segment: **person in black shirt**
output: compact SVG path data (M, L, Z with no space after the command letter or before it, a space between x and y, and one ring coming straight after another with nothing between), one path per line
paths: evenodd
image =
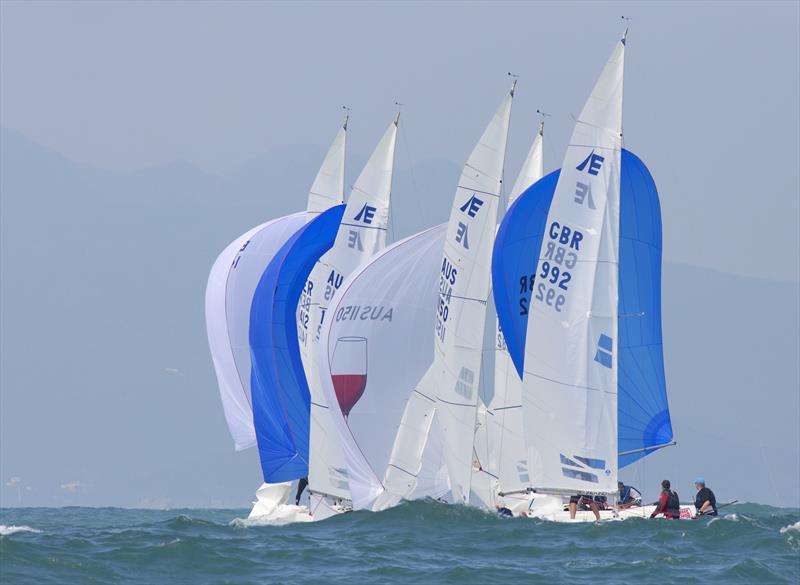
M716 500L713 491L706 487L704 477L699 477L694 481L697 492L695 500L695 506L697 510L697 516L704 515L717 515Z
M299 505L302 494L308 484L308 477L304 477L299 480L297 489L296 498L296 504L294 505Z

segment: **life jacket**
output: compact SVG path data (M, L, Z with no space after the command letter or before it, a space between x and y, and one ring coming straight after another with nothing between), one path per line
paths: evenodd
M667 498L667 502L664 511L664 516L675 517L680 517L680 508L679 495L673 490L669 490Z

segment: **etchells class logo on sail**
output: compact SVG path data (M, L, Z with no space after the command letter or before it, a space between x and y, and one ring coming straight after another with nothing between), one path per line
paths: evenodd
M593 149L585 160L579 164L576 168L579 171L585 171L592 175L597 176L602 167L604 161L604 157L594 153Z
M368 226L372 224L377 210L377 208L366 203L365 203L353 219ZM347 247L362 252L364 251L363 241L359 232L351 229L348 233Z
M479 198L475 192L473 195L459 208L461 212L466 214L470 218L475 218L480 209L485 202ZM465 249L469 249L468 230L468 225L459 220L456 233L456 242L461 244Z

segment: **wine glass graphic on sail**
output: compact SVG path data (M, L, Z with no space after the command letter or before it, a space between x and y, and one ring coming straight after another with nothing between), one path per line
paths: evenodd
M337 339L333 354L331 358L331 375L335 393L343 415L346 419L352 409L364 393L367 381L367 339L359 336L345 336Z

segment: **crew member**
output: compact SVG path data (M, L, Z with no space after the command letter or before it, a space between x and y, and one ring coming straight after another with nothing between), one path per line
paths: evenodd
M697 517L701 515L709 515L716 516L717 514L716 501L715 495L712 490L706 487L704 477L697 477L694 482L697 492L695 500L695 505L697 512Z
M670 481L665 479L661 482L662 491L656 504L656 510L651 514L650 518L655 518L658 514L663 514L665 518L680 519L680 504L678 495L675 491L671 490L671 486Z
M600 521L599 501L603 496L594 497L588 496L576 495L570 497L569 504L569 509L570 519L575 519L577 510L579 504L588 506L594 514L597 521Z
M298 480L298 486L296 496L296 505L299 505L302 494L308 484L308 477L304 477Z
M641 505L641 494L635 487L627 486L619 480L618 485L619 494L618 495L618 503L620 507L624 508Z

